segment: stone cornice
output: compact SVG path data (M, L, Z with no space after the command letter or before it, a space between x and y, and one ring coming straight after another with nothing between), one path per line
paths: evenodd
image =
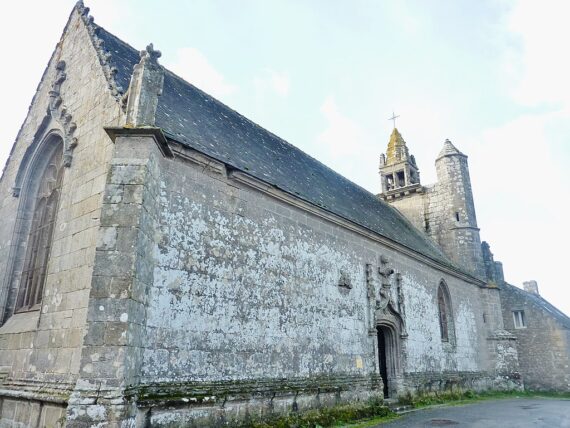
M173 158L173 153L161 129L156 127L105 127L104 129L113 142L119 136L127 136L142 137L147 136L153 138L164 156L168 158Z
M367 374L340 374L287 378L272 378L250 379L207 381L168 381L148 383L130 387L125 390L125 396L136 398L137 406L190 405L201 405L219 403L229 399L248 399L252 397L261 397L272 398L276 396L304 394L334 393L344 391L357 389L376 390L381 389L381 376L375 373Z
M66 405L74 387L74 382L62 382L50 380L49 381L22 379L9 379L0 385L0 397L6 397L18 399L46 402L55 404Z
M385 201L391 201L396 199L400 199L417 193L422 194L426 192L426 188L419 183L417 183L412 185L394 189L384 193L381 193L377 196L381 199Z

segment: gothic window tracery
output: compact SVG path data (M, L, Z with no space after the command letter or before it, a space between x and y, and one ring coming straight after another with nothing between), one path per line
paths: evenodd
M34 204L32 220L26 246L26 253L15 308L17 312L38 309L42 298L44 284L46 279L47 267L57 209L59 203L63 172L63 153L62 144L59 144L57 149L52 153L39 180L39 185Z

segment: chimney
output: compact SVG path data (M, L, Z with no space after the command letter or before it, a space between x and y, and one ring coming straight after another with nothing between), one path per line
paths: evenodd
M538 295L539 295L537 281L533 280L529 280L531 281L527 281L523 282L523 286L525 291Z

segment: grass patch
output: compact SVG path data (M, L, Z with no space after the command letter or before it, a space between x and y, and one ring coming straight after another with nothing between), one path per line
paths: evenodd
M310 410L303 412L293 412L283 415L266 415L262 417L252 416L240 421L231 421L229 425L239 428L325 428L329 427L366 428L390 421L400 417L384 405L382 398L374 398L362 403L349 404ZM516 398L537 398L570 399L570 393L543 392L533 391L496 391L476 392L471 390L457 391L436 392L417 395L408 394L399 397L400 404L409 405L415 408L421 408L436 405L446 404L451 405L461 405L486 400Z
M303 412L296 412L285 415L266 416L262 418L250 418L232 425L241 428L319 428L345 426L349 423L353 423L357 421L363 421L369 425L358 424L359 428L376 424L397 417L391 410L384 405L382 400L378 398L363 403L334 406Z
M340 423L336 426L344 428L367 428L375 426L379 424L384 423L391 421L400 417L400 416L394 413L390 416L378 417L374 418L366 419L352 423Z
M464 391L449 391L428 393L416 395L408 394L399 397L399 403L406 405L410 405L416 408L420 408L433 405L446 404L461 404L480 401L496 399L519 398L525 397L528 398L547 398L570 399L570 393L530 391L489 391L477 392L470 390Z

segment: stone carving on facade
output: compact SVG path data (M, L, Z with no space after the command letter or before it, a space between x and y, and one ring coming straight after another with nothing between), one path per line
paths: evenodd
M403 316L401 317L405 318L405 300L402 287L402 278L400 273L397 273L396 276L397 299L399 301L397 302L398 312Z
M396 319L400 327L399 333L401 337L406 337L407 333L405 321L405 302L402 284L402 275L389 266L390 262L385 256L380 257L379 265L376 270L377 275L374 275L374 270L371 264L366 264L366 278L369 303L371 310L371 319L370 334L375 334L378 317ZM392 285L392 278L395 278L396 285L394 291ZM378 290L376 290L375 281L379 282Z
M393 268L388 267L389 262L384 256L380 256L380 265L378 268L378 273L380 277L381 281L381 286L377 297L376 304L376 308L384 310L392 302L391 289L391 284L390 279L394 272Z
M405 299L403 291L402 278L401 273L396 273L396 284L397 298L398 300L397 305L397 309L401 319L402 325L401 337L407 337L406 320L405 303Z
M350 277L346 272L341 270L340 273L340 277L338 282L338 286L341 287L348 289L352 289L352 285Z
M52 84L52 88L49 92L49 104L48 111L51 117L61 126L63 133L64 150L63 151L63 166L68 167L71 165L72 153L77 144L77 138L74 137L74 133L77 127L70 114L65 106L61 97L61 84L65 81L66 77L65 69L67 64L62 60L56 64L56 78Z
M367 263L365 266L366 282L368 303L368 313L370 322L368 330L369 335L374 336L376 335L376 330L375 313L374 311L376 299L376 291L374 283L373 269L372 265Z

